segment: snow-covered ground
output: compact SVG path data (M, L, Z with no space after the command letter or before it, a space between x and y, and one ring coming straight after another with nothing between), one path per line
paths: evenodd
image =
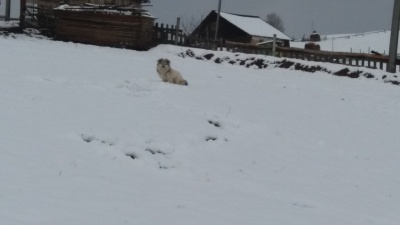
M382 54L388 54L390 39L390 31L384 30L380 31L376 31L363 33L328 35L321 35L321 42L318 42L322 50L327 51L347 52L364 53L368 53L373 50ZM291 47L304 48L306 42L291 42ZM399 48L398 52L400 52L400 44Z
M0 21L0 28L5 28L18 27L19 25L19 21L12 20L10 21Z
M337 77L323 72L308 73L269 66L265 69L248 68L226 62L218 63L181 56L188 49L166 45L144 52L52 41L19 35L0 37L0 225L68 225L75 224L90 225L111 224L188 225L262 225L269 224L292 225L398 225L400 218L400 137L400 87L377 79ZM155 61L166 56L189 82L189 86L180 86L161 82L155 71ZM220 57L252 57L218 51ZM319 65L340 70L342 66L319 63ZM191 50L198 55L209 53L198 49ZM368 70L384 76L384 71ZM279 60L271 57L263 57L270 61Z

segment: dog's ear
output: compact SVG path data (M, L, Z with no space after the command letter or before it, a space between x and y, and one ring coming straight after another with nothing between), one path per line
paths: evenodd
M165 59L166 62L169 66L170 64L170 60L169 59Z
M160 64L163 59L161 58L157 60L157 63Z

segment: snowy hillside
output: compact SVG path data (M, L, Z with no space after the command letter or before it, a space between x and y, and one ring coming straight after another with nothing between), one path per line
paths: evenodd
M390 31L377 31L375 32L358 33L350 34L326 35L321 35L322 41L318 43L323 51L327 51L348 52L363 53L367 53L373 50L382 54L388 54L390 39ZM304 48L306 42L291 42L291 47ZM398 52L400 52L400 44L399 48Z
M400 220L399 134L400 90L399 86L382 82L385 71L362 69L376 75L376 79L339 77L320 71L309 73L291 69L282 69L270 64L264 69L251 66L232 65L228 60L215 63L216 58L208 60L198 60L183 54L189 49L172 46L159 46L147 52L141 52L53 41L20 35L0 36L0 152L0 225L69 225L73 224L90 225L144 224L153 225L263 225L268 224L291 225L397 225ZM170 58L173 68L178 69L189 82L189 86L180 86L161 82L155 71L155 60L162 57ZM243 60L252 56L218 52L214 57ZM308 63L337 71L344 68L338 65ZM205 55L211 52L192 48L195 55ZM262 56L265 61L273 62L279 59Z

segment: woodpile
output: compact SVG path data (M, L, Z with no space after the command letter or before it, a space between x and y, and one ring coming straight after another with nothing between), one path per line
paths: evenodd
M105 46L120 47L144 50L153 46L154 18L145 10L141 8L145 4L150 3L150 0L70 0L66 1L54 0L38 0L38 23L40 27L53 31L56 39ZM67 2L69 5L62 5Z
M56 39L103 46L120 47L142 50L147 50L153 46L153 28L154 18L147 16L138 16L115 13L111 13L106 11L83 11L61 10L54 10L56 19L55 22L55 37Z
M309 42L305 44L305 49L314 50L315 50L319 51L320 49L320 45L312 42Z
M39 10L40 9L42 9L51 10L63 4L67 4L67 3L61 3L64 2L68 2L68 4L69 5L73 6L77 6L85 4L107 5L123 6L127 6L129 5L137 7L141 7L142 5L151 2L148 0L71 0L67 1L53 0L37 0Z

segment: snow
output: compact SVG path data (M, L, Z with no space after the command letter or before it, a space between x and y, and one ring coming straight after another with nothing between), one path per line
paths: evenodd
M264 69L247 68L224 61L220 64L178 56L188 48L162 45L145 52L52 41L19 34L14 36L0 36L0 125L1 160L0 167L0 223L9 225L34 224L47 225L156 224L169 225L183 224L202 225L206 224L255 225L273 224L380 225L397 225L400 220L399 133L400 90L398 86L364 78L354 79L338 77L322 72L309 73L272 67ZM189 82L189 86L180 86L161 82L155 71L156 59L167 57ZM219 57L254 57L224 52L216 52ZM324 63L317 64L339 70L344 66ZM210 53L200 49L191 49L198 55ZM385 71L367 70L382 75ZM278 58L264 57L270 62Z
M18 27L19 25L19 21L15 21L11 20L12 21L0 21L0 28L5 28Z
M323 51L349 52L362 53L369 53L373 50L382 54L388 54L390 39L390 30L383 30L379 31L375 31L371 32L348 34L332 35L321 35L321 42L318 43ZM291 42L291 47L303 48L307 42ZM400 45L399 47L399 53L400 51Z
M253 17L236 15L222 12L221 11L220 16L244 31L249 34L264 37L271 37L275 34L276 34L278 39L288 40L292 39L280 31L270 25L258 17Z
M128 16L133 15L133 13L136 13L140 12L140 15L145 17L154 18L149 12L133 6L133 5L123 7L119 9L112 9L112 7L111 7L107 9L107 5L87 4L83 6L71 6L67 4L63 4L55 8L57 10L78 11L86 11L99 13L112 14L116 14Z

